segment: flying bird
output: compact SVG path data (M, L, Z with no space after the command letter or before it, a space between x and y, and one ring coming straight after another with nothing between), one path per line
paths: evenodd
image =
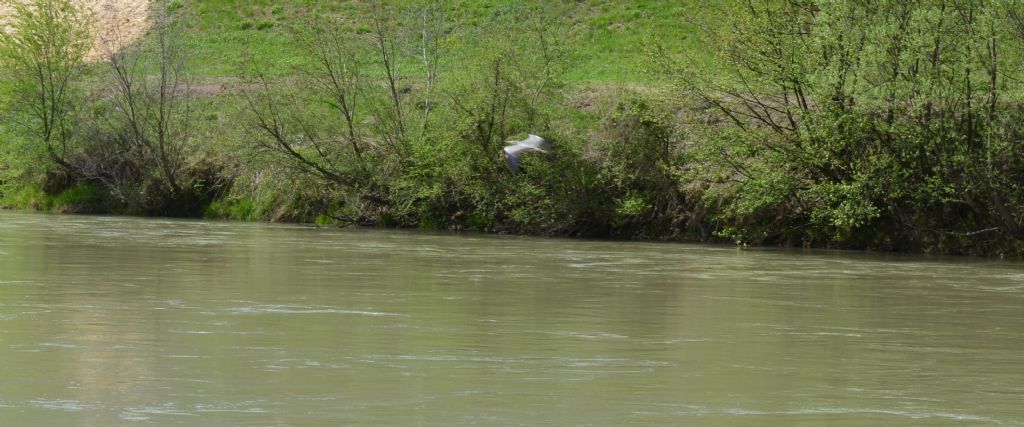
M550 142L536 135L530 134L525 140L519 141L512 140L515 144L504 147L508 163L509 170L514 174L519 172L520 155L525 152L531 151L535 151L543 153L547 153L551 148Z

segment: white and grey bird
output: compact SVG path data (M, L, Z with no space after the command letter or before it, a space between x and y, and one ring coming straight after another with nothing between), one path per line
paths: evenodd
M519 141L508 141L516 143L515 144L504 147L508 163L508 168L513 173L519 172L520 157L524 152L535 151L543 153L547 153L551 148L550 142L536 135L530 134L525 140Z

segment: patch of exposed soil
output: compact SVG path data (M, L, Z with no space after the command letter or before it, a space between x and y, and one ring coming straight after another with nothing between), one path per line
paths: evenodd
M93 48L88 55L87 59L92 60L102 59L109 52L115 51L124 45L132 42L143 36L149 27L149 17L150 5L148 0L80 0L92 10L96 41ZM0 28L12 12L10 8L0 3Z

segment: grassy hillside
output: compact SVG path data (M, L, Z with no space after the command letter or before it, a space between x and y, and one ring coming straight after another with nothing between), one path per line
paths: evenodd
M649 58L645 50L645 40L656 40L673 50L700 52L702 48L692 17L699 12L695 2L672 0L646 0L640 1L594 0L575 2L552 6L549 1L535 0L520 2L492 0L469 0L458 2L448 2L448 19L460 29L471 27L484 29L496 25L494 17L506 13L510 7L534 8L540 13L558 13L557 24L569 29L573 39L562 41L569 44L574 59L565 78L577 82L610 82L639 83L650 82ZM357 30L367 28L368 9L365 1L247 0L183 0L174 2L171 7L188 26L197 74L208 77L233 77L237 72L237 65L245 55L255 55L277 66L279 72L286 73L303 60L290 34L292 29L316 14L341 16Z
M329 15L344 23L345 31L364 34L372 29L372 1L255 0L171 0L159 6L182 29L181 40L187 44L187 69L197 96L193 98L194 151L215 162L228 164L243 185L236 186L229 201L215 204L214 214L242 218L281 217L284 210L318 210L304 205L285 208L278 206L289 184L258 185L249 181L268 166L243 154L251 150L241 91L246 84L238 79L244 63L257 63L270 75L286 79L311 68L308 55L295 35L316 18ZM558 95L551 114L572 127L584 129L598 125L602 113L593 106L595 98L616 96L620 88L654 87L660 84L650 70L652 62L648 48L653 41L674 51L702 53L692 17L699 12L696 3L667 0L632 1L596 0L575 2L468 0L443 3L446 36L442 42L445 52L439 72L460 81L474 79L467 70L491 52L477 38L492 32L514 32L521 23L508 18L515 15L544 21L563 56L556 79ZM4 195L7 205L62 209L54 200L75 201L59 194L48 195L38 189L38 179L14 179L29 175L42 162L41 153L22 143L13 126L5 126L5 162L0 178L10 187ZM108 66L99 62L90 67L96 76L89 85L103 84ZM399 15L409 14L411 2L393 2ZM400 67L421 68L419 61L406 59ZM521 69L535 68L535 64L522 63ZM151 33L143 43L153 42L155 35ZM574 100L582 96L586 99L582 106ZM6 90L0 84L0 97Z
M651 45L655 43L677 52L688 52L710 64L711 58L700 45L699 35L692 18L700 11L696 2L657 0L627 2L612 0L592 0L584 2L472 0L444 3L448 30L440 72L454 80L473 79L467 71L478 58L487 55L474 36L494 31L512 31L517 24L508 22L508 16L525 13L547 21L560 48L567 54L559 76L558 101L548 107L560 126L578 129L576 138L587 138L618 97L633 89L659 87L658 73L652 73ZM360 1L313 2L304 0L188 0L169 3L172 16L185 25L189 45L190 69L200 84L216 95L197 98L202 114L196 128L207 150L229 162L241 162L234 194L206 211L210 215L244 219L261 218L335 221L324 207L284 195L293 184L280 182L258 184L253 176L269 166L237 155L250 149L245 132L239 131L239 105L243 102L238 93L239 65L251 60L262 65L269 74L288 78L309 68L308 55L294 35L314 18L323 15L340 18L350 33L370 32L372 24L372 2ZM448 219L420 219L414 220L429 227L446 226ZM418 60L406 60L401 66L419 68ZM411 11L399 9L400 15ZM407 6L412 2L396 2Z

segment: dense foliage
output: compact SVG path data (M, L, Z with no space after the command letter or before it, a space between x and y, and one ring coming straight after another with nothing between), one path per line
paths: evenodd
M711 109L685 164L686 179L701 183L702 197L720 207L714 218L722 233L739 241L976 253L1020 251L1024 203L1021 128L1022 119L1020 14L1022 9L1018 2L996 1L967 2L945 1L926 2L837 0L755 3L722 10L725 25L709 28L725 69L709 74L685 65L676 69L685 88Z
M764 2L712 2L699 7L636 3L661 8L677 24L680 10L696 9L688 40L654 28L640 44L634 22L650 23L652 11L624 13L615 23L586 16L592 10L626 11L616 2L470 2L463 6L429 2L353 2L291 8L277 4L229 28L252 33L245 46L229 53L215 49L239 40L220 36L228 27L207 22L221 12L211 4L174 1L157 7L154 29L143 43L119 48L100 65L82 61L88 35L75 20L44 22L35 11L81 12L68 0L34 0L19 10L18 29L0 43L10 59L4 65L8 126L0 127L0 190L7 205L237 218L518 232L553 235L600 236L983 254L1021 254L1024 231L1020 122L1024 121L1020 76L1024 8L1011 1L948 1L784 0ZM623 59L644 51L646 60L628 63L651 70L642 82L580 81L580 69L597 65L595 45ZM69 89L58 96L28 96L52 79L35 82L26 70L49 51L61 53ZM525 156L522 173L509 173L501 151L507 139L540 133L555 145L552 154ZM629 53L618 51L607 32L621 30L620 39L637 41ZM215 77L226 55L234 58L230 76ZM621 65L595 71L595 75L629 75ZM42 107L58 109L59 116L26 115ZM698 35L706 49L693 48Z

